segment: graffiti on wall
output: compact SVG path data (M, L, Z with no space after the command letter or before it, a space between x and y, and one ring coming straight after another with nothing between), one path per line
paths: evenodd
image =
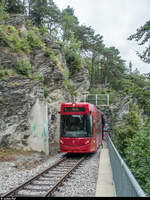
M48 123L45 123L44 126L42 133L42 135L44 143L46 143L48 140Z
M42 136L43 140L43 141L45 144L48 140L48 123L44 123L44 127L40 135ZM36 134L38 138L37 130L38 126L38 124L34 124L32 127L30 134L30 135L35 136Z
M34 124L32 127L30 134L31 135L32 135L36 134L36 130L38 126L37 124Z

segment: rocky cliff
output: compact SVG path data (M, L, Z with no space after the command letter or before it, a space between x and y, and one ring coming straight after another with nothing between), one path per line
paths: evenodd
M36 136L40 134L41 140L46 144L47 139L51 145L54 141L58 142L59 132L59 114L61 101L71 101L74 99L64 84L65 79L64 72L68 70L65 62L65 58L60 47L48 34L44 34L41 39L46 49L50 49L53 53L57 62L48 55L49 51L45 52L44 48L38 48L29 53L24 51L18 52L12 51L11 47L4 43L0 43L0 66L1 70L0 79L0 113L1 111L0 120L0 145L10 148L14 148L28 150L44 151L48 153L49 149L45 150L45 145L41 146L40 141L36 141ZM84 67L68 80L67 80L72 87L74 87L76 95L76 98L79 102L83 97L83 92L89 91L89 80L88 73L85 67ZM27 33L29 28L26 30L26 21L23 16L13 15L6 24L13 24L16 29L20 30L21 37L24 37ZM18 63L21 63L27 67L22 69Z

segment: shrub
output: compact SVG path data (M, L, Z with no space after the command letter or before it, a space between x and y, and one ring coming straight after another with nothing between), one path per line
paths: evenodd
M52 62L56 65L58 62L54 52L53 53L52 49L48 48L44 48L44 56L49 57Z
M78 71L80 70L82 62L81 56L75 52L72 51L68 49L68 50L65 55L66 59L66 62L70 72L70 75L72 75Z
M31 51L32 50L34 50L44 47L44 44L41 39L40 36L39 32L36 30L38 29L34 30L35 29L31 30L28 32L27 39L29 43Z
M0 22L3 22L4 20L9 18L9 16L7 12L6 13L4 3L5 2L1 1L0 6Z
M29 62L27 61L21 60L19 61L18 62L16 68L16 72L19 74L26 75L24 76L29 76L29 73L32 72L33 68Z
M1 78L7 76L8 75L9 77L10 73L8 69L4 69L2 65L0 65L0 76Z
M3 104L3 99L0 95L0 104Z
M44 77L40 75L34 74L32 74L31 77L32 79L40 81L42 83L44 83Z
M149 171L150 162L149 158L150 152L150 147L149 149L150 143L150 125L146 126L145 127L145 123L132 139L129 140L128 146L125 151L126 155L126 161L134 175L137 180L143 189L148 194L146 195L150 195L150 189L149 191L150 181L150 169Z
M125 154L126 149L129 145L129 141L135 136L140 129L141 123L142 125L140 118L141 118L139 114L138 113L138 108L134 105L130 105L130 110L128 114L126 116L124 122L125 124L115 128L114 131L113 141L115 144L118 150L123 158L126 158L126 152Z
M72 75L78 71L80 70L82 63L82 56L80 55L81 51L80 53L80 47L81 45L79 41L75 39L74 35L71 35L70 40L68 43L60 42L58 42L60 45L62 49L65 54L66 61L68 69L69 69L70 75Z
M41 39L40 31L36 28L32 27L29 31L24 33L19 31L20 30L15 29L15 27L13 26L7 25L9 26L0 25L0 44L5 46L9 46L12 50L13 51L19 53L22 51L23 51L29 54L31 50L34 50L45 47L44 46L44 44Z
M49 87L48 89L45 85L44 87L44 95L45 99L49 94L50 92Z
M25 51L26 53L30 53L30 47L26 36L22 37L20 37L20 33L19 31L15 29L15 27L9 25L9 26L0 25L0 44L4 46L8 46L10 47L12 51L17 52Z

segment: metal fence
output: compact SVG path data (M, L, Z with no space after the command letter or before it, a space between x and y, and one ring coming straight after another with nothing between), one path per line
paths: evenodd
M87 94L89 95L84 95L84 102L88 102L96 105L107 106L109 106L109 95L107 94Z
M144 192L141 188L131 172L125 163L116 149L109 136L108 135L107 140L109 151L110 159L113 175L114 185L115 183L116 195L118 197L146 197L145 193Z

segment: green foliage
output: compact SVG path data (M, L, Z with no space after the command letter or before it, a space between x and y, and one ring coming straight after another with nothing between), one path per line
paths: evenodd
M140 129L141 130L137 131L133 138L128 141L128 146L125 150L126 157L126 161L128 164L135 177L143 189L144 189L148 196L150 196L150 192L149 188L150 184L150 171L149 169L150 165L150 161L149 157L150 153L150 125L146 126L145 127L145 123Z
M137 42L141 42L137 45L143 45L145 46L145 50L141 53L140 54L137 50L137 55L146 63L150 63L150 48L149 44L150 34L149 35L150 29L150 20L148 21L142 26L138 29L137 28L137 32L128 37L128 40L133 40L133 39Z
M141 117L138 113L138 109L139 108L134 105L132 105L130 109L130 111L127 115L125 119L125 124L122 126L117 127L114 131L114 135L112 137L113 141L119 152L129 167L138 182L148 196L150 196L150 192L149 188L150 184L150 169L149 171L150 162L149 158L150 152L150 147L149 149L150 143L150 127L149 120L147 120L144 124L140 121Z
M44 96L45 98L49 95L50 91L48 87L44 86Z
M0 25L0 44L4 46L9 46L13 52L21 53L23 51L28 54L32 51L37 49L44 48L44 44L42 41L41 37L40 32L37 28L33 27L31 27L31 28L28 32L24 33L23 33L18 30L13 26Z
M21 0L5 0L5 5L7 12L13 14L11 13L16 13L14 14L19 13L23 13L24 12L24 8L23 4Z
M47 13L47 0L30 0L30 14L33 24L38 27L42 27L42 22L45 17L46 17Z
M86 25L82 25L80 26L76 26L74 34L76 39L79 41L80 41L81 45L81 47L80 47L82 51L88 52L91 48L91 43L93 40L94 34L95 30L90 27L84 26Z
M68 90L72 97L74 97L78 94L76 94L74 86L71 85L69 79L65 79L64 82L64 87Z
M72 75L76 72L80 70L82 63L82 58L80 54L80 42L75 39L73 35L72 36L70 42L67 44L64 43L64 46L62 45L64 48L66 61L68 69L69 69L70 75Z
M108 94L105 90L99 89L97 89L91 88L90 93L93 94Z
M36 74L35 72L34 74L30 75L30 79L31 78L35 80L40 81L42 83L44 83L44 77Z
M77 95L75 91L75 89L72 85L68 84L67 87L68 90L72 97L73 97Z
M18 61L18 62L16 66L16 71L17 73L22 75L29 76L29 75L33 70L33 66L31 66L31 64L27 61L22 60Z
M109 47L111 48L105 48L102 53L103 57L104 56L101 61L101 68L102 66L101 73L102 83L106 84L105 85L109 82L112 88L117 90L121 89L121 85L119 81L123 76L125 72L125 67L124 63L125 61L121 59L119 50L114 47Z
M32 30L29 30L27 37L28 42L30 46L30 49L33 50L39 49L43 47L44 47L44 43L42 42L40 34L38 29L37 29L33 27Z
M44 51L44 56L49 57L52 62L56 65L58 62L57 57L56 59L55 53L51 50L53 49L48 48L45 48Z
M134 105L130 105L130 111L126 116L124 122L125 124L121 126L118 127L118 126L114 129L114 133L113 140L117 148L121 155L125 158L126 156L125 151L129 144L129 140L133 138L140 129L141 123L140 116L138 114L138 108Z
M2 69L4 70L0 70L0 76L1 78L7 76L11 75L10 74L10 72L6 69Z
M109 97L109 103L111 104L113 102L116 95L116 92L115 91L110 89L111 90L107 91L104 89L105 90L101 89L97 89L91 88L90 90L90 94L106 94L107 95L108 93ZM105 99L105 103L106 105L106 101Z
M54 0L48 0L47 12L46 19L45 17L44 21L47 26L46 26L48 29L49 34L55 36L55 38L58 34L59 30L58 30L61 25L61 12L58 7L57 7L53 1Z
M4 20L9 18L9 16L5 9L5 3L3 2L6 2L1 0L0 7L0 22L1 24Z
M120 79L116 81L120 82L119 89L120 90L119 92L123 95L129 94L130 95L137 100L139 107L145 111L143 112L149 116L150 116L150 100L149 102L150 96L150 84L146 77L145 77L142 75L137 75L132 73L129 75L130 74L123 75L121 79ZM114 89L116 89L115 87Z
M0 66L0 76L1 78L7 76L11 75L10 74L10 71L6 68L4 68L1 64Z
M73 7L72 9L69 5L67 8L62 11L61 16L61 25L63 32L63 37L62 35L63 41L70 41L70 39L72 36L73 35L74 35L75 30L78 24L79 23L77 18L74 14L74 12Z
M1 45L5 46L9 46L12 50L12 51L17 52L25 51L25 52L29 53L30 49L28 42L26 37L22 38L19 35L19 31L17 30L12 26L8 26L0 25L0 31Z
M0 105L3 104L4 101L2 97L0 95Z
M72 85L68 85L67 87L69 91L69 92L71 95L73 97L77 95L75 91L75 89Z
M64 83L64 87L68 90L72 97L74 97L78 94L76 94L74 86L71 85L69 78L69 71L65 69L63 72L64 80L65 78Z
M66 60L68 68L69 68L70 74L71 75L72 75L76 72L80 70L81 66L82 60L80 55L75 53L76 52L71 51L67 51L65 57L66 55Z
M39 33L42 35L48 34L48 28L43 26L39 28Z
M69 79L69 70L65 69L63 72L63 75L66 81L67 80Z

